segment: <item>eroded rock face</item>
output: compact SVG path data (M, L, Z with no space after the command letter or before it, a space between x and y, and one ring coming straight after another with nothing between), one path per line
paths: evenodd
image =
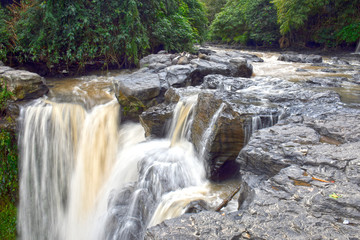
M139 116L140 120L140 122L144 128L146 137L161 138L167 137L166 136L166 134L173 114L174 105L171 105L161 104L150 108L144 112Z
M339 127L342 114L321 120L307 119L304 124L300 118L298 122L289 122L266 129L261 130L254 134L249 143L241 152L237 160L241 163L241 169L244 179L255 193L251 202L245 209L240 208L241 222L245 225L251 236L267 239L278 239L281 235L281 239L356 239L360 232L357 226L360 222L360 211L358 204L360 200L359 187L360 158L358 152L360 145L359 139L347 139L346 136L353 135L358 136L360 129L352 129L345 126L337 134L336 138L344 142L331 141L323 142L321 136L334 137L333 133L335 126ZM359 125L359 119L353 117L348 120L354 126Z
M165 220L164 222L149 229L148 230L145 236L146 240L166 240L170 239L177 240L184 239L188 240L207 239L211 240L226 239L241 239L247 235L246 229L243 226L236 218L234 215L221 215L220 213L212 212L202 212L198 214L186 214L176 219Z
M6 66L0 66L0 78L3 78L7 83L8 89L14 93L15 100L29 100L38 98L46 94L49 90L45 83L45 80L38 74L22 70L16 70Z

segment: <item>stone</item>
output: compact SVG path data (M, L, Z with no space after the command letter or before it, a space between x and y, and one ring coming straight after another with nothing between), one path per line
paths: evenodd
M166 68L166 76L165 80L166 80L169 86L178 87L182 87L190 85L191 80L190 79L190 75L193 70L192 66L188 64L189 65L176 65L170 66Z
M145 111L139 116L141 125L144 127L145 131L145 136L148 137L158 138L162 138L166 137L166 134L173 115L173 113L174 105L171 105L161 104L150 108Z
M344 77L345 78L337 77L314 77L307 80L306 79L306 83L317 86L326 87L341 87L342 83L348 81L348 79Z
M241 237L246 235L246 230L240 222L236 218L236 216L230 215L224 215L214 212L201 212L198 214L185 214L178 218L166 220L158 225L157 225L146 230L145 240L166 240L170 239L177 240L195 240L200 239L204 240L233 239L241 239Z
M184 65L189 64L189 60L187 56L183 56L181 57L180 57L177 63L177 64L182 65Z
M253 72L253 68L251 64L249 64L247 60L244 58L234 58L229 60L229 62L232 64L229 66L232 66L234 70L233 71L231 75L231 76L236 77L244 77L249 78L251 77Z
M1 60L0 62L0 66L4 66L4 64Z
M8 89L14 93L15 100L29 100L38 98L49 92L49 90L45 83L45 79L39 75L35 73L30 72L23 70L16 70L11 68L5 67L0 67L0 78L2 78L6 81L8 85Z
M140 60L140 68L148 67L150 65L157 66L154 64L160 64L161 68L163 65L170 66L171 64L171 54L164 53L161 53L157 54L151 54L145 57Z
M126 74L120 75L114 78L113 81L116 96L118 97L120 92L127 97L131 96L136 98L143 102L146 105L151 100L159 96L160 92L160 80L158 74L143 72L136 72L131 74Z
M283 53L285 54L281 54L278 58L279 61L295 62L310 63L322 63L322 57L319 55L308 55L292 53Z

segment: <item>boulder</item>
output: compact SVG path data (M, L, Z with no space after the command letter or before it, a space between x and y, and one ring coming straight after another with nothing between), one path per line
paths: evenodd
M151 100L159 96L160 92L160 82L159 75L154 73L144 72L136 72L131 74L126 74L120 75L114 78L113 83L115 91L115 95L119 98L120 92L126 97L134 97L143 102L147 107L151 101Z
M285 54L281 54L278 58L279 61L295 62L310 63L322 63L322 57L319 55L310 55L291 53L283 53Z
M166 68L166 76L165 80L166 80L169 86L178 87L183 87L190 84L191 80L190 79L190 75L193 70L193 68L192 66L188 64L189 65L176 65L170 66Z
M161 138L167 137L166 136L166 135L170 122L172 118L173 114L174 105L166 105L165 103L152 107L148 109L139 116L141 125L144 127L146 137Z
M223 93L218 92L214 93L199 93L198 100L195 110L191 134L191 138L195 148L206 163L206 172L209 179L216 181L227 179L237 174L238 169L238 165L235 160L239 152L245 144L253 129L265 127L276 123L277 119L277 109L266 106L259 106L255 107L250 104L245 103L239 108L232 107L241 99L241 95L235 95L231 93ZM258 123L252 119L259 119L260 123L252 127L253 122Z
M39 75L35 73L30 72L23 70L17 70L4 66L6 67L0 67L0 78L3 78L7 83L8 89L14 93L15 100L29 100L38 98L46 94L49 90L45 83L45 79Z
M162 52L158 54L151 54L145 57L140 60L140 68L149 67L150 65L154 66L153 69L154 69L156 64L160 66L161 67L166 66L170 66L171 64L171 54L163 53Z
M341 87L342 83L348 81L348 79L344 77L314 77L307 80L306 79L306 83L311 85L313 86L330 87Z

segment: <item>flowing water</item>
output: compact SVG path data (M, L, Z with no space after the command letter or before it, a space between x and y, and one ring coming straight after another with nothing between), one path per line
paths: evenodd
M19 141L21 159L20 196L18 226L20 239L51 239L143 239L146 228L157 224L166 219L175 217L184 213L189 203L200 199L205 200L214 209L236 188L238 180L215 185L206 180L204 166L202 159L215 122L226 106L220 105L203 134L201 152L196 153L192 144L189 140L194 110L197 100L196 95L181 99L174 109L173 118L167 138L154 140L145 139L145 134L141 125L133 123L120 123L120 107L111 90L111 76L98 76L94 75L76 79L58 80L48 80L51 90L48 97L36 100L21 110L20 120L21 128ZM294 70L309 65L280 62L276 61L277 55L270 53L263 53L259 56L265 59L265 63L253 63L256 76L270 76L283 78L293 81L304 79L312 73L299 73ZM274 125L279 119L278 115L253 116L245 141L258 129ZM223 211L234 211L237 207L236 196ZM357 96L356 90L343 96ZM318 75L325 75L319 71Z

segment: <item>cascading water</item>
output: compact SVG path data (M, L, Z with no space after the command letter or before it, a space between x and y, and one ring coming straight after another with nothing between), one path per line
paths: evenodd
M185 139L189 134L192 117L192 109L198 98L194 96L179 102L175 110L173 123L168 139L145 141L144 132L139 124L119 124L119 105L115 100L95 107L87 111L80 105L65 103L57 103L47 100L39 100L21 111L22 130L20 139L21 153L21 172L19 218L18 225L20 238L25 239L141 239L162 197L168 193L194 186L200 186L206 183L204 169L195 152L191 143ZM154 218L162 220L167 217L159 214Z
M355 49L355 54L360 54L360 40L359 40L356 50Z

